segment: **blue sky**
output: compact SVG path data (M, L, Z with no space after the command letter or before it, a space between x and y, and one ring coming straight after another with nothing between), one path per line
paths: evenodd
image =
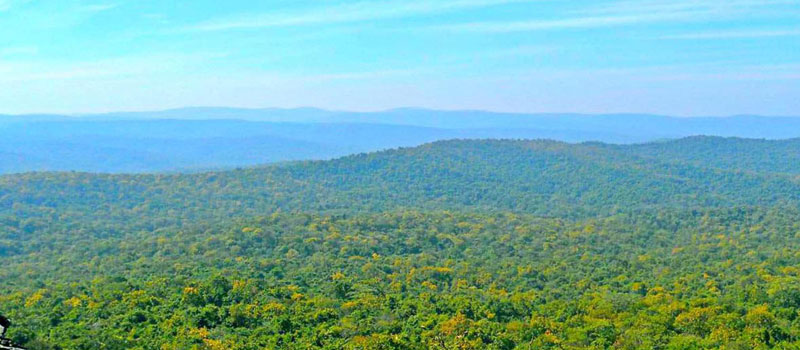
M319 0L228 1L69 0L0 0L0 113L80 113L122 110L147 110L188 106L282 107L310 106L347 110L376 110L405 106L451 109L478 109L521 112L643 112L678 115L728 115L737 114L800 115L800 0L627 0L557 1L537 0L363 1Z

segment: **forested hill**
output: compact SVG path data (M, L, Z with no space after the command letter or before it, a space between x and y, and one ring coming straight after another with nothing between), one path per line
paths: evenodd
M800 347L800 171L796 168L799 140L773 141L695 137L640 145L509 140L453 140L323 161L306 161L228 171L187 174L151 174L32 173L0 176L0 310L15 322L9 337L31 349L168 349L227 350L286 349L369 350L402 349L526 350L537 349L795 349Z
M794 174L800 174L800 138L789 139L779 141L699 136L675 140L642 144L631 147L633 153L645 157L649 157L667 162L671 161L684 162L700 166L714 167L724 169L763 172L780 172Z
M133 219L139 224L156 225L160 222L229 217L233 215L258 215L279 209L285 211L317 211L334 213L375 212L400 208L425 209L463 209L524 212L533 214L579 217L650 208L752 206L800 203L800 180L797 175L796 161L800 146L798 140L768 141L704 137L640 145L622 146L597 143L573 144L550 141L492 140L459 140L435 142L418 147L355 155L328 161L308 161L256 168L196 174L150 175L112 175L81 173L30 173L0 177L0 211L18 218L87 216L119 220ZM745 148L758 150L745 156L738 151ZM146 223L135 218L152 218Z

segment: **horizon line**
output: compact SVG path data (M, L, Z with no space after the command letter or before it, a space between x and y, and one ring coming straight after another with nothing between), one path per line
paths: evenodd
M702 118L726 118L749 117L772 118L800 118L800 114L796 115L777 115L746 113L723 115L675 115L646 112L527 112L503 111L484 109L455 109L406 106L372 110L348 110L332 109L310 106L282 107L247 107L225 106L208 106L197 105L157 109L115 110L101 112L81 113L46 112L16 113L0 113L1 117L53 116L58 117L67 117L77 119L118 114L138 114L171 112L185 110L210 110L255 111L288 111L311 110L328 113L346 113L377 114L395 112L406 110L413 111L445 112L452 113L482 113L504 115L531 116L583 116L587 117L596 116L641 116L683 119ZM238 118L215 118L222 120L235 120ZM150 118L154 120L171 118ZM196 120L191 117L183 120Z

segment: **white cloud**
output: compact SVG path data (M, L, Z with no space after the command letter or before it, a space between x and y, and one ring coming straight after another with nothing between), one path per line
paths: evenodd
M106 4L99 4L87 5L80 8L80 10L88 12L101 12L113 9L117 7L118 7L118 5L113 3L110 3Z
M7 11L17 6L25 3L31 0L0 0L0 12Z
M61 81L103 80L116 79L175 73L180 74L185 72L198 65L204 65L215 59L227 57L227 53L200 52L198 53L170 53L122 57L86 62L74 62L70 63L58 62L32 61L19 62L15 61L0 61L0 82Z
M20 56L20 55L24 56L35 55L39 52L38 48L34 46L23 46L19 47L12 47L0 48L0 57L16 56Z
M690 13L715 14L719 15L730 14L747 14L749 11L785 5L797 5L797 0L705 0L701 1L695 0L629 0L614 2L594 7L587 8L581 11L582 13L601 14L644 14L648 13L669 14L683 14Z
M514 3L533 2L529 0L468 0L434 1L411 0L401 1L394 0L390 1L373 1L314 8L302 12L280 13L272 13L208 21L187 28L187 30L198 31L210 31L295 26L321 24L342 23L433 14Z
M661 74L654 74L651 80L658 81L751 81L755 82L776 81L789 81L800 80L800 65L796 64L785 64L769 65L764 64L760 65L748 65L725 67L717 69L707 69L702 71L698 70L687 72L666 71Z
M522 57L539 56L552 53L558 50L556 47L548 46L521 45L516 47L494 50L486 50L481 55L482 57L491 58Z
M475 22L432 27L438 29L456 31L461 31L491 33L500 33L563 29L586 28L593 28L624 25L647 22L671 20L668 16L655 15L623 16L587 17L552 20L532 20L500 22Z
M800 79L800 64L741 64L726 62L709 62L686 65L669 65L634 67L624 67L597 69L541 69L517 71L511 76L497 75L497 79L536 80L540 79L561 80L580 80L589 77L601 81L618 82L632 80L646 82L675 82L682 81L689 82L752 81L756 82L773 81L788 81Z
M664 39L701 40L708 39L737 39L758 38L775 37L796 36L800 36L800 29L786 29L782 30L747 30L725 31L713 31L692 33L669 35L660 37Z
M796 1L730 0L710 0L706 1L688 0L665 1L661 0L630 1L614 2L565 13L562 18L550 19L531 19L516 21L496 21L461 23L432 27L433 29L472 32L499 33L584 28L596 28L651 23L718 20L743 17L783 15L788 14L781 5L796 4ZM800 9L795 9L792 13L800 14Z

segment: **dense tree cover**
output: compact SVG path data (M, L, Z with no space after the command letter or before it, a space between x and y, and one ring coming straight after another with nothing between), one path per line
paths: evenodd
M78 221L91 217L143 223L141 217L180 221L247 215L258 215L276 210L326 212L380 211L405 208L489 210L531 213L540 215L581 217L609 214L632 208L719 207L752 205L796 204L800 202L800 181L796 175L743 168L731 170L663 159L656 150L647 158L639 146L612 147L601 144L571 144L549 141L457 141L434 142L420 147L356 155L329 161L291 163L286 165L199 174L113 175L81 173L33 173L0 177L0 215L7 214L21 218L75 216ZM696 158L705 156L704 164L714 164L715 154L708 154L691 139L685 139L687 152L695 150ZM781 140L777 145L795 145L794 152L800 152L800 143ZM776 151L774 157L789 153Z
M800 184L794 172L741 161L736 167L697 160L735 153L724 149L712 154L690 145L704 140L691 138L683 148L698 151L679 160L659 146L572 145L547 141L452 141L322 162L304 162L264 168L182 175L106 175L75 173L37 173L0 177L0 311L17 323L10 336L34 349L720 349L800 348ZM715 143L756 141L707 139Z
M19 325L13 337L40 348L99 349L260 349L264 348L389 349L597 349L786 348L800 345L800 280L800 213L796 210L714 210L642 213L573 222L522 215L436 212L401 212L348 216L281 214L239 221L226 226L159 230L128 236L106 236L101 232L83 232L91 238L68 250L58 227L40 237L17 240L20 250L3 259L2 281L10 281L0 289L0 305ZM51 250L36 246L42 240L52 242Z
M731 170L795 174L800 174L800 139L778 140L762 140L697 136L683 139L648 143L627 147L631 152L640 156L666 162L687 162L697 166L712 167Z

